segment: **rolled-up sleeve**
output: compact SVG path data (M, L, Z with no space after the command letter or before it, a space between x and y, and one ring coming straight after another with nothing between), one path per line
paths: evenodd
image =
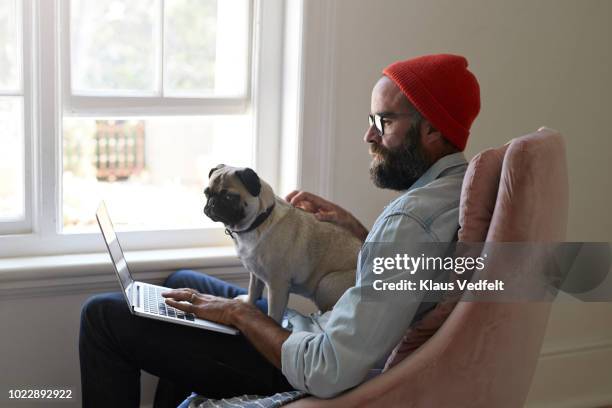
M371 269L371 262L361 262L362 251L358 265L356 285L345 292L333 309L322 332L314 333L303 331L294 331L282 345L282 371L290 383L296 388L322 398L332 397L363 382L371 369L377 367L377 363L386 358L408 328L421 304L421 297L406 292L399 296L388 296L384 291L368 290L368 299L363 298L364 289L370 289L375 279L380 279L379 275L374 275ZM422 224L408 214L399 214L386 217L368 238L368 242L432 242L432 237L424 228Z

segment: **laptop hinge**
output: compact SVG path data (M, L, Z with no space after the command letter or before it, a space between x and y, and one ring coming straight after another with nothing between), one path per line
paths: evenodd
M135 282L133 282L129 284L129 285L125 290L127 299L129 299L129 306L132 312L133 313L139 303L139 301L137 297L135 297L135 294L137 294L137 290L133 289L138 286Z
M135 300L133 303L133 304L137 306L134 307L140 307L140 290L141 288L139 284L134 283L133 286L135 286L134 296Z

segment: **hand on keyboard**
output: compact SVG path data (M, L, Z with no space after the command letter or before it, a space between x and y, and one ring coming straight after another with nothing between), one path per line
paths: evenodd
M166 316L183 320L194 321L196 317L191 313L186 313L173 307L166 305L164 297L160 293L166 289L148 285L145 286L144 307L145 311L151 313Z
M229 299L206 294L199 293L193 289L187 288L169 290L161 294L166 299L165 304L185 313L191 313L200 318L227 325L234 325L234 317L246 308L254 308L256 307L236 299Z

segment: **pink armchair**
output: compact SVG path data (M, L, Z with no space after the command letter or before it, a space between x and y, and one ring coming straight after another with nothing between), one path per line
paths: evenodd
M409 331L390 357L385 373L333 399L325 400L310 397L288 404L290 408L364 407L523 407L531 384L550 310L550 303L526 303L445 302L441 304ZM470 242L558 242L564 240L567 220L568 186L566 161L563 139L557 131L541 127L537 132L514 139L503 147L482 152L470 162L462 190L459 241Z

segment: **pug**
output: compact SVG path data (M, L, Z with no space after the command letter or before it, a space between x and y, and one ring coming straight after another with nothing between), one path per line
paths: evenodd
M268 290L268 315L280 324L291 293L296 293L312 300L321 311L330 310L346 290L355 284L357 257L362 243L345 229L333 224L317 220L314 215L294 207L273 193L272 188L251 169L218 165L209 172L209 185L203 190L207 200L203 213L214 221L223 223L234 242L238 256L250 275L248 294L241 297L242 300L252 304L261 297L265 284Z

